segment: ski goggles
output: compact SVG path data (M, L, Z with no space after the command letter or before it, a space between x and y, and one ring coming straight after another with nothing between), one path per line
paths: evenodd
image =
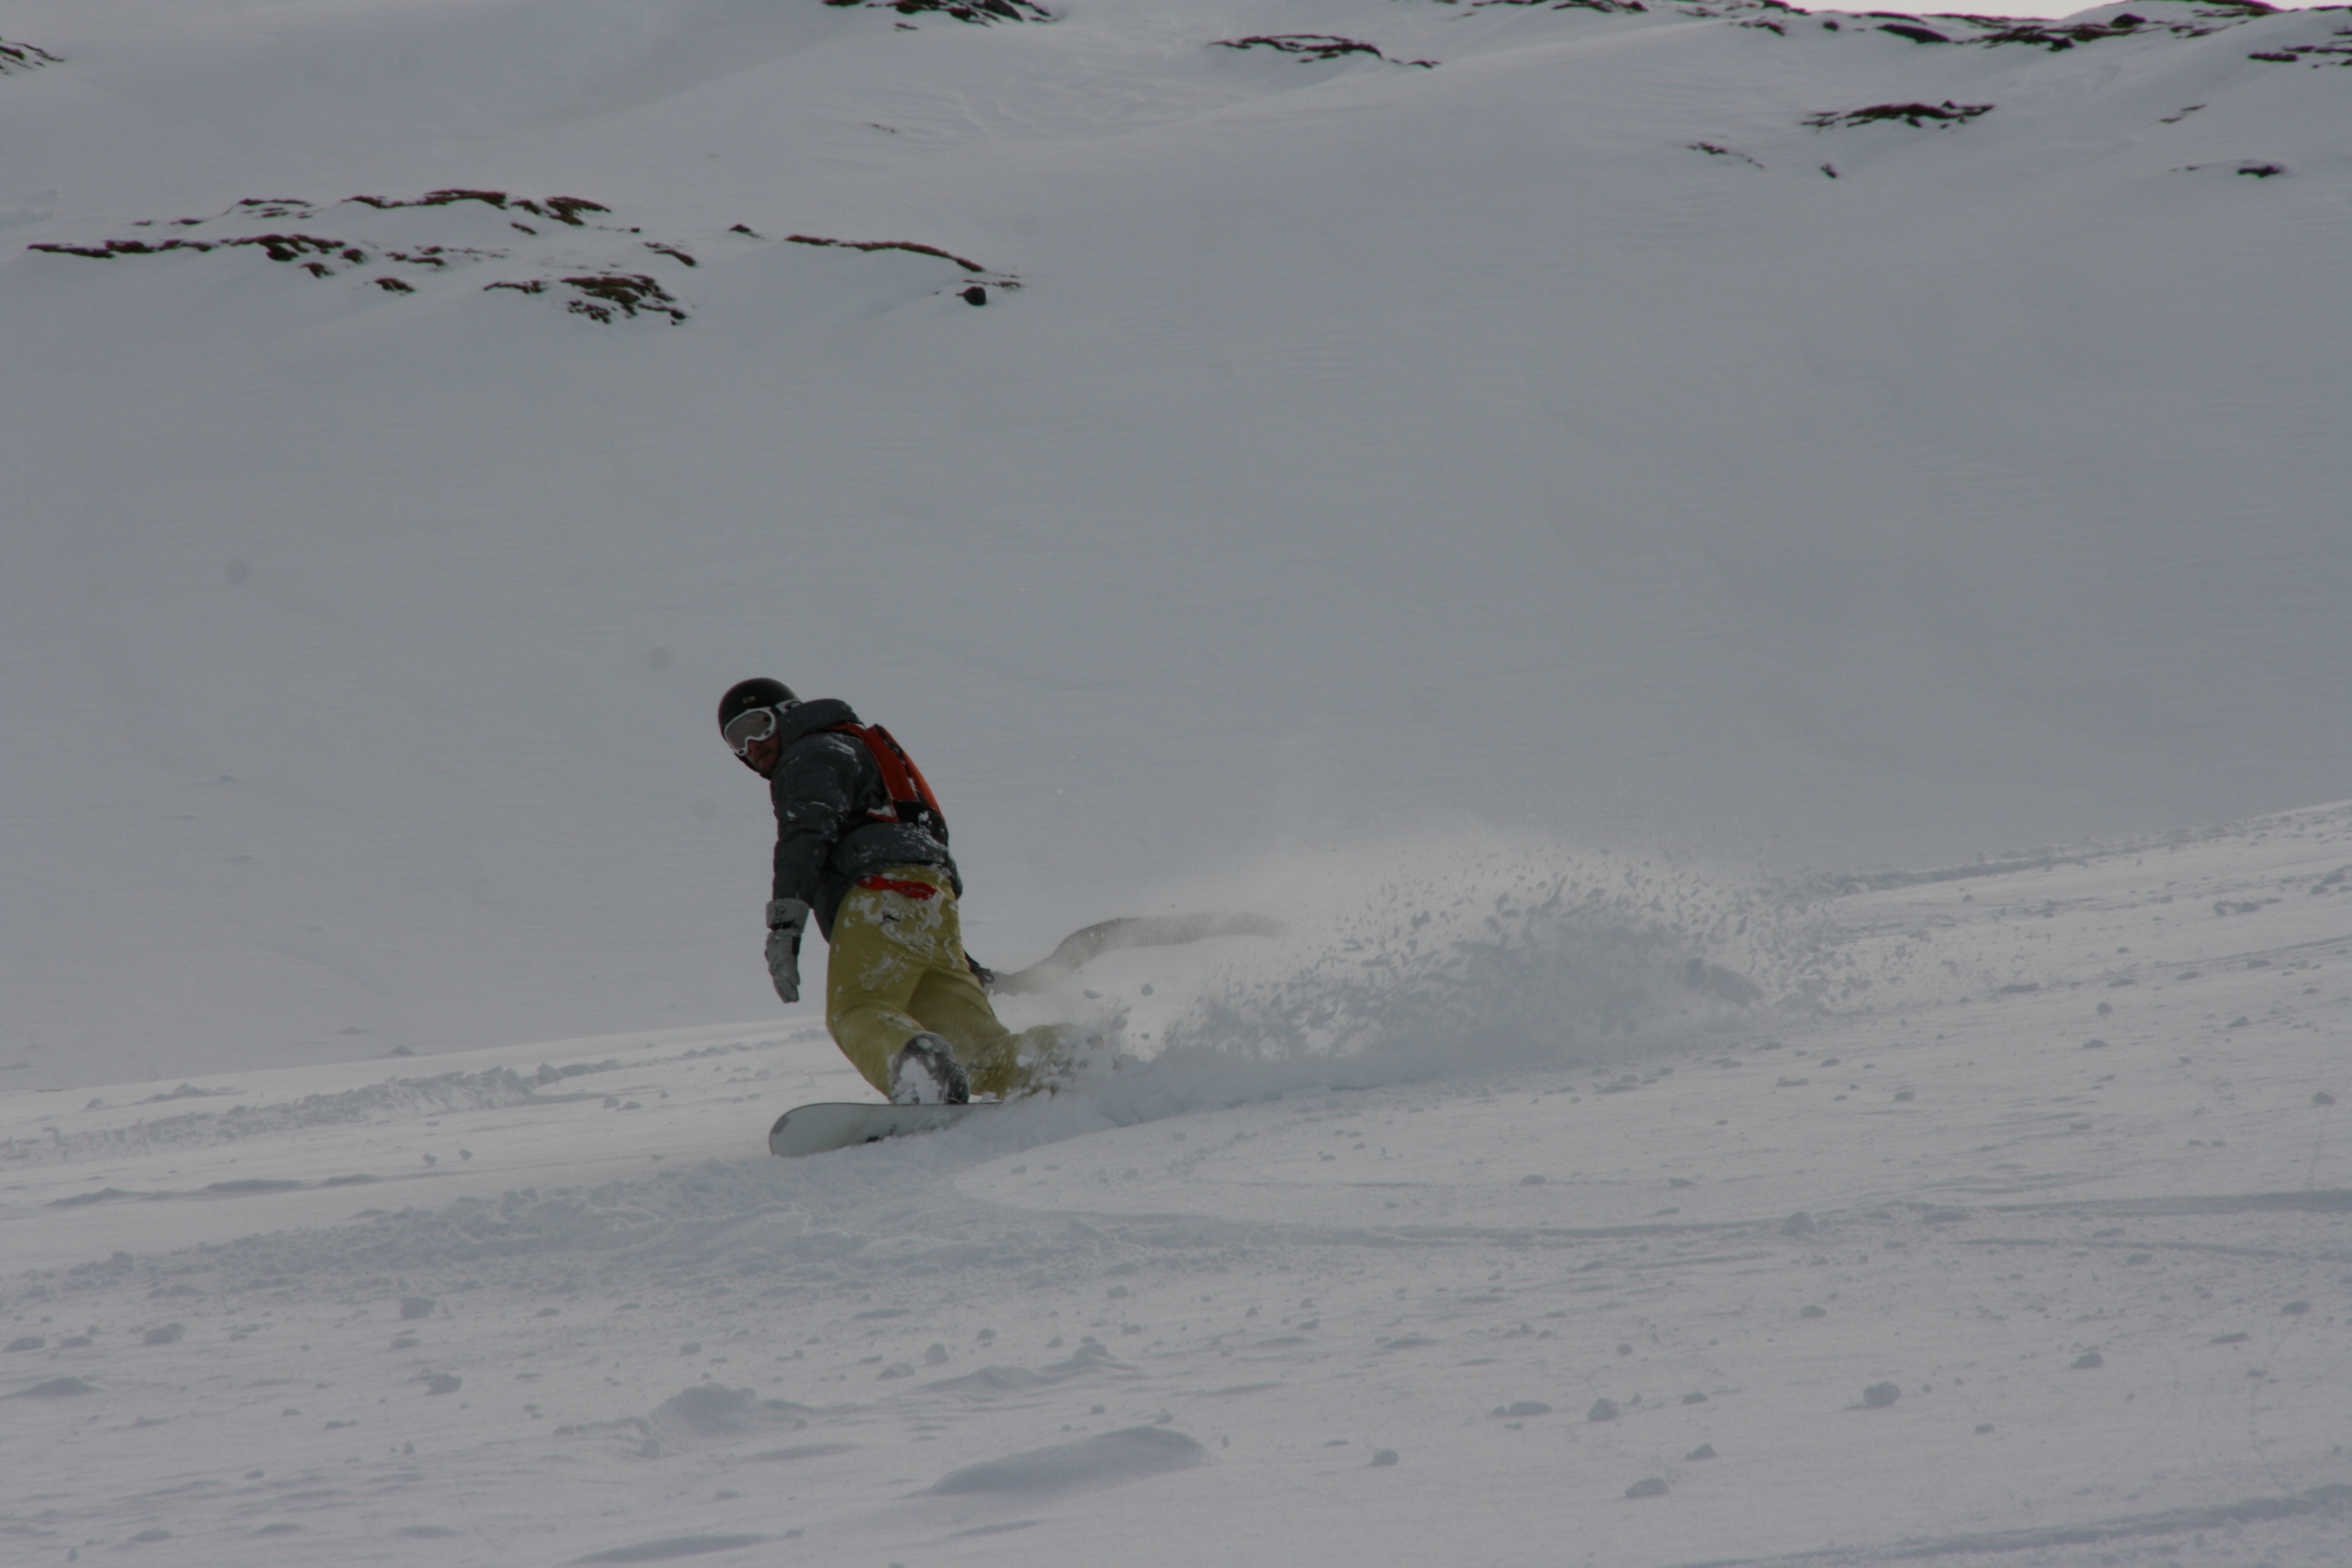
M781 711L772 706L749 710L738 715L722 727L722 737L739 758L746 757L750 746L775 735L781 725Z

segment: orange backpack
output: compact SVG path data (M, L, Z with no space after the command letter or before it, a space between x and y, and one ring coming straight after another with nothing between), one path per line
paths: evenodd
M853 735L866 746L879 768L888 804L867 813L875 821L901 823L919 828L944 845L949 837L944 815L934 793L916 763L885 727L847 722L828 727L831 731Z

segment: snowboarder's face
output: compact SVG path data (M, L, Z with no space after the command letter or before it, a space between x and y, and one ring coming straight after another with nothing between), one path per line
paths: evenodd
M743 753L743 760L763 778L772 776L782 747L782 740L780 733L772 733L765 738L750 743Z

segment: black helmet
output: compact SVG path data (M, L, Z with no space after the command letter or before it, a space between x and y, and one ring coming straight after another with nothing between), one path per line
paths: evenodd
M742 761L757 769L749 755L749 747L775 734L782 722L778 715L799 701L791 689L772 679L757 678L738 683L723 696L717 716L723 739Z
M718 708L717 721L721 730L744 712L761 708L782 708L791 706L799 700L793 691L781 681L769 678L754 678L739 682L724 694Z

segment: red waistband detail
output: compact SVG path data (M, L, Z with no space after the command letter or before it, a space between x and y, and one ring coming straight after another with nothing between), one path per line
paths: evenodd
M936 896L940 890L929 884L911 880L899 879L876 875L858 879L856 887L897 893L919 900L925 900Z

